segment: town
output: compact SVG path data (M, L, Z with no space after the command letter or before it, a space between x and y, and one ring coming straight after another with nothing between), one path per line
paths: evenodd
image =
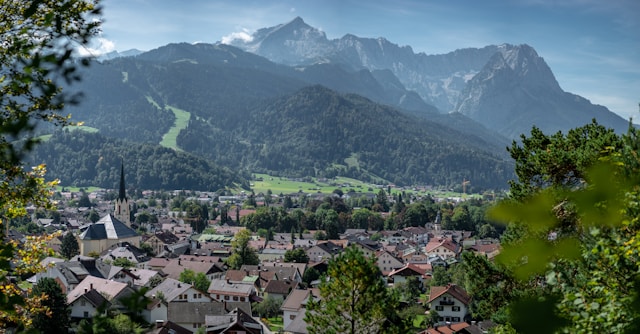
M98 316L126 311L123 301L139 293L146 304L139 310L140 319L151 328L148 333L227 333L235 331L250 333L307 333L306 306L309 300L321 298L319 287L331 260L353 247L375 263L380 277L388 288L405 291L401 305L413 320L415 332L432 333L426 329L449 328L459 333L486 331L492 321L471 321L470 298L465 290L447 279L465 252L472 252L491 261L499 252L498 230L491 223L484 221L482 210L488 204L480 200L413 198L408 194L387 195L384 189L351 200L339 189L330 194L300 192L286 196L267 194L217 195L213 193L178 191L165 193L142 191L135 200L127 194L123 164L121 172L120 187L117 191L57 192L58 211L46 213L34 207L29 208L30 218L8 231L9 238L22 243L26 234L54 235L47 243L56 254L41 260L44 270L24 279L34 285L44 278L53 279L66 297L72 328L80 327ZM361 205L352 208L347 203Z

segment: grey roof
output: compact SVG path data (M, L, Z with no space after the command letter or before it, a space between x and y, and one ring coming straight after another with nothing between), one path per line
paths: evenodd
M220 302L172 302L168 304L167 317L169 321L180 323L205 323L205 317L208 315L218 315L225 314L226 312L224 303Z
M84 298L96 308L101 307L104 303L107 308L110 307L111 303L101 294L100 294L97 290L93 289L92 290L88 290L84 295L80 296Z
M306 334L308 333L307 328L308 324L304 321L305 316L305 312L300 312L286 328L284 328L284 331L288 333L297 334Z
M154 288L148 291L144 296L151 297L157 295L160 291L164 296L165 300L170 302L177 298L180 295L184 293L192 287L192 285L187 283L181 282L175 279L170 278L166 278L164 281Z
M108 214L95 223L88 226L85 231L80 234L80 239L85 240L119 239L124 238L138 236L135 230L132 229L120 221L112 215Z

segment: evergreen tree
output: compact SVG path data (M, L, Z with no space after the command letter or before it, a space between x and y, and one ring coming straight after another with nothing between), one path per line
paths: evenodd
M80 254L78 241L72 232L67 232L63 237L61 243L60 250L61 254L65 259L69 259L76 255Z
M66 296L58 284L54 279L45 277L39 280L32 290L33 296L43 295L47 297L41 303L48 308L49 312L40 312L33 315L32 327L37 330L43 333L64 334L68 333L69 325L70 310L66 301Z
M355 247L349 247L342 253L330 261L327 273L328 280L323 279L320 288L321 299L317 300L309 299L305 320L308 324L307 330L310 334L325 333L335 334L340 333L407 333L407 323L399 319L397 311L399 304L399 298L397 294L387 288L374 259L367 259L361 251Z

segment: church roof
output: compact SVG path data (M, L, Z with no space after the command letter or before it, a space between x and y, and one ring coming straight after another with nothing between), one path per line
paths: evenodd
M119 239L136 236L138 236L135 230L132 229L120 221L112 215L108 214L93 224L89 225L85 231L80 234L80 239L85 240Z

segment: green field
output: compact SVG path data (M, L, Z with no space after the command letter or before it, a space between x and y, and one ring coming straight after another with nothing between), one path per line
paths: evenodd
M189 112L172 106L167 106L174 114L176 118L174 125L169 130L163 137L159 145L169 148L182 151L177 145L177 137L181 130L186 128L188 124L189 120L191 116Z
M363 182L350 178L340 177L323 182L319 182L317 178L312 178L313 182L307 182L291 180L285 177L270 176L267 174L256 174L251 182L251 188L256 193L265 193L270 190L275 194L286 194L298 192L312 193L313 192L330 193L337 189L342 189L343 192L348 192L351 188L357 192L377 192L376 186L367 184Z

